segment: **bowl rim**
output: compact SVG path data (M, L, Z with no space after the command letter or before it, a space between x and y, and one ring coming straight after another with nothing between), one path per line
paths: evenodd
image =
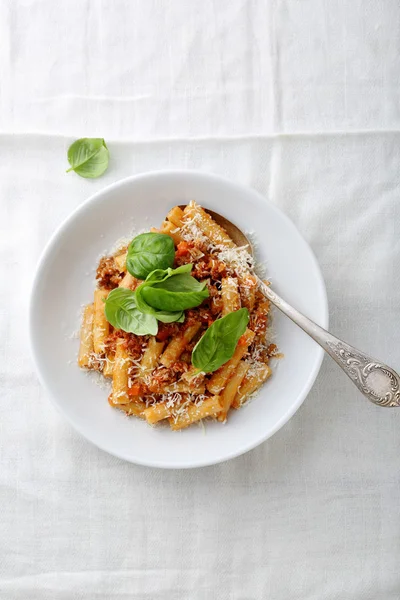
M115 451L106 447L74 421L55 398L42 371L35 339L34 325L35 319L34 309L40 280L48 258L59 237L79 215L85 211L101 197L133 182L161 177L193 176L200 179L232 186L247 194L251 193L255 201L263 204L267 204L269 209L278 214L286 223L302 240L312 262L321 292L321 306L322 316L318 324L327 330L329 323L329 312L327 292L322 272L313 250L290 218L268 198L250 186L234 181L222 176L192 169L160 169L127 176L102 188L90 196L75 208L58 226L52 234L41 252L35 271L29 297L29 328L30 351L39 381L53 405L56 409L80 435L103 451L122 460L138 465L155 468L172 469L188 469L215 465L235 458L257 447L271 437L286 424L300 407L309 393L318 375L325 354L322 347L318 347L316 359L303 388L298 392L296 400L290 407L267 433L239 447L227 456L218 456L212 460L198 460L190 464L178 462L174 464L165 463L161 460L150 460L139 458L132 459L121 452Z

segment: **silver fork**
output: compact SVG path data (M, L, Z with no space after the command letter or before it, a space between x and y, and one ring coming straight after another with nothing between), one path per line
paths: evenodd
M259 288L270 301L321 346L336 362L367 399L379 406L388 407L400 407L400 377L392 368L362 352L345 342L337 338L305 316L280 297L256 275ZM253 254L252 245L242 231L228 220L214 211L207 210L217 223L223 227L238 246L248 246L249 254Z

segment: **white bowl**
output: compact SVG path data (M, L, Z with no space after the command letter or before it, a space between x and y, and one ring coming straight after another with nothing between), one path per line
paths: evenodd
M110 186L93 196L76 210L54 234L44 251L37 270L32 292L30 314L30 329L33 354L41 380L59 410L80 433L103 450L134 463L164 468L188 468L214 464L237 456L253 448L271 436L288 421L302 403L314 382L319 370L323 355L322 349L275 308L274 327L278 346L284 357L275 366L273 375L255 399L239 411L232 411L226 424L207 422L205 432L199 427L193 426L181 432L172 432L166 427L152 428L139 419L126 417L123 413L111 408L107 401L107 391L97 386L76 364L78 341L70 335L79 328L81 306L91 301L94 288L94 269L100 256L110 250L119 238L128 236L132 231L159 225L171 207L192 200L225 216L246 232L256 232L258 259L267 262L267 272L275 290L296 307L322 326L327 327L328 315L326 291L321 273L313 253L290 220L275 206L253 190L217 177L194 171L151 173L128 178Z

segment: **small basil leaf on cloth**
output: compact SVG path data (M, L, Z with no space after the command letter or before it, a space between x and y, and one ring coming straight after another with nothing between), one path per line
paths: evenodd
M195 346L192 353L192 363L194 367L203 372L210 373L215 371L232 358L239 340L245 331L249 320L249 312L245 307L237 311L232 312L217 320L210 326L202 337Z
M109 293L105 303L105 315L110 324L115 328L138 335L156 335L158 331L158 325L157 320L153 315L145 314L138 309L134 291L124 288L116 288Z
M68 160L71 166L66 172L74 171L83 178L96 178L100 176L107 170L109 161L109 151L103 138L82 138L75 141L68 149Z
M174 242L169 235L151 232L140 234L134 238L129 246L126 265L128 270L134 277L144 280L148 275L156 270L163 270L172 267L175 256Z

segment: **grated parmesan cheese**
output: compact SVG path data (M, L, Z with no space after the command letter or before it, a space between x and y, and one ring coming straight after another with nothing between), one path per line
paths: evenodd
M217 259L229 266L231 270L235 272L238 277L243 277L250 274L254 268L254 260L248 251L248 245L244 246L232 248L223 247L216 250Z

